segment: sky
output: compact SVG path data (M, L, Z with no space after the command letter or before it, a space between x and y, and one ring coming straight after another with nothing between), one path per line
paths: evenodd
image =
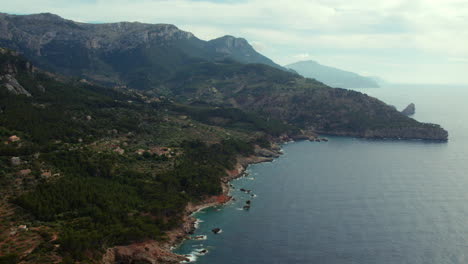
M314 60L322 64L356 72L363 75L380 77L390 82L407 83L437 83L468 84L468 28L468 0L238 0L64 0L17 0L1 3L0 12L19 14L50 12L75 21L97 23L132 21L174 24L183 30L192 32L199 38L207 40L227 35L246 38L257 51L283 65L302 60Z

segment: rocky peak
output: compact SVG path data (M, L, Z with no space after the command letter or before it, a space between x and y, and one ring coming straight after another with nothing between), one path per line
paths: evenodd
M25 15L26 18L31 20L50 21L65 21L65 19L55 14L49 13L41 13L37 14Z
M251 45L243 38L238 38L228 35L209 41L209 43L219 52L228 53L232 53L232 52L240 49L241 50L251 52L255 52Z
M410 103L405 109L400 112L405 115L410 116L415 114L415 105L414 103Z
M229 48L233 48L246 47L251 48L251 46L247 41L246 39L242 38L237 38L233 36L227 35L217 39L221 42L225 42L223 43Z

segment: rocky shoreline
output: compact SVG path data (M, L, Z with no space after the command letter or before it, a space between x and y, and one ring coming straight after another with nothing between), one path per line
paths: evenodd
M198 204L189 203L185 210L183 218L183 224L177 228L166 232L166 241L160 241L150 240L123 246L118 246L107 249L102 259L102 263L107 264L129 264L137 262L156 264L174 264L188 261L187 257L176 254L171 251L173 247L180 244L192 234L196 228L196 219L193 214L206 208L225 204L231 200L229 193L229 183L230 181L243 176L245 171L249 165L265 162L271 162L282 154L279 144L297 140L307 140L314 141L317 139L315 134L308 133L297 136L293 136L283 135L271 142L271 148L268 149L255 146L255 154L247 157L243 156L238 156L234 169L226 171L226 176L222 178L222 194L217 196L208 197L202 202Z
M444 142L448 141L448 132L444 129L437 125L429 125L428 123L428 127L423 128L415 127L391 128L368 130L363 131L359 132L343 131L318 131L319 134L327 135L340 136L344 136L361 138L370 139L391 139L414 140L418 140L435 141Z

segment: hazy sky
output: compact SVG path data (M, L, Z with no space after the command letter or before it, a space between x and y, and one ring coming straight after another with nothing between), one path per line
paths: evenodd
M257 50L282 65L300 60L312 59L324 64L368 75L376 75L393 82L446 83L467 83L468 67L468 0L269 0L132 0L16 0L2 2L0 12L23 14L46 12L56 13L62 17L83 22L102 22L135 21L154 23L171 23L206 40L226 35L232 35L246 38Z

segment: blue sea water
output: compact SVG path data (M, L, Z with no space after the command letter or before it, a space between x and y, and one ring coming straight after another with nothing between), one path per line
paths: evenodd
M208 254L196 258L195 263L212 264L278 263L361 264L421 264L468 263L468 86L396 85L377 89L367 89L359 91L376 97L401 109L411 102L416 104L416 120L440 124L450 132L449 143L440 143L417 141L370 140L331 136L329 142L313 143L305 141L283 145L284 155L272 162L249 166L247 176L233 181L235 188L231 193L237 201L218 208L209 208L196 214L201 221L195 235L207 235L207 240L201 241L188 240L174 251L178 254L192 254L201 249L208 249ZM240 210L247 200L253 201L250 211ZM256 198L240 192L239 188L251 189ZM222 228L222 234L214 235L210 230L216 227Z

